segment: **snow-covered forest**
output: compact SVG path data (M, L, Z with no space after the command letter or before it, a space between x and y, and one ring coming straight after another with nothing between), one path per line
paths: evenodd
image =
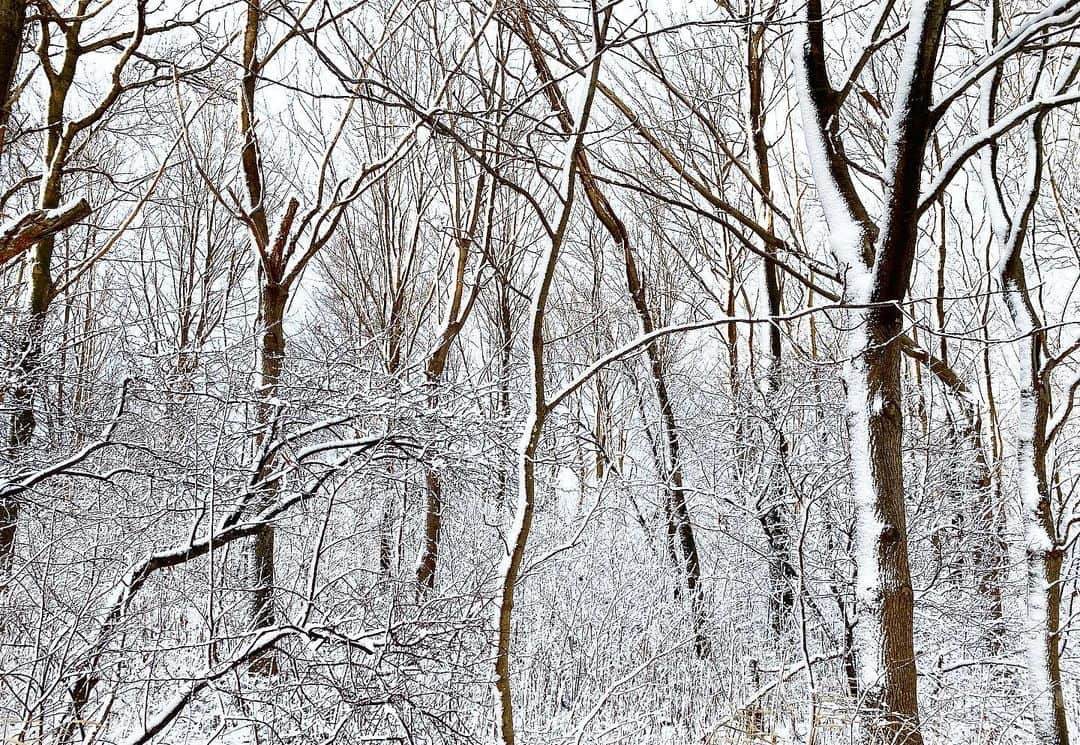
M0 738L15 745L123 744L682 745L1068 744L1080 720L1080 0L102 0L0 0Z

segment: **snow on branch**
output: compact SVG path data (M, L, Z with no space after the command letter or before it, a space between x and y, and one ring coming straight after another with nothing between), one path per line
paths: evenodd
M24 252L39 241L63 231L90 215L91 207L85 199L77 199L54 209L37 209L22 214L10 220L0 228L0 266L4 265Z

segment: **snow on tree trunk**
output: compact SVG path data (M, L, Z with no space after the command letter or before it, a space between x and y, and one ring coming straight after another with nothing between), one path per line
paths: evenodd
M861 322L851 341L851 361L846 371L850 428L855 527L856 595L858 619L855 635L865 741L873 743L920 743L912 622L913 594L908 556L902 468L902 427L899 349L894 341L900 318L896 309L859 310L854 314Z
M1007 280L1006 301L1017 332L1023 335L1020 345L1020 390L1016 446L1017 480L1021 508L1027 575L1025 598L1026 621L1023 629L1028 693L1032 707L1034 738L1035 745L1066 745L1069 741L1061 678L1059 639L1062 555L1049 496L1047 428L1050 394L1040 376L1039 347L1041 335L1037 321L1023 296L1023 284Z

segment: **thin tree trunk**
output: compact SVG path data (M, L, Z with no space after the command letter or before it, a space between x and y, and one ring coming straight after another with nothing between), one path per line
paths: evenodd
M286 272L284 248L298 204L295 200L290 201L275 243L271 246L262 175L262 166L255 123L256 89L261 64L257 53L261 16L261 2L253 0L247 5L242 46L243 73L239 97L239 126L242 139L240 163L248 198L247 225L259 262L260 289L259 308L259 365L256 392L256 448L261 447L273 434L277 413L274 401L280 381L285 351L283 320L290 290L285 281ZM275 538L273 525L263 525L247 545L251 599L248 617L248 626L254 629L274 625L276 617L274 603L275 571ZM276 655L271 647L251 660L251 670L258 673L275 674L278 668ZM265 484L255 510L276 500L280 484L275 480ZM259 476L261 481L275 465L272 461L265 464Z
M549 233L549 243L539 265L539 281L533 296L529 321L530 369L527 397L529 408L519 444L517 461L518 477L518 497L506 555L500 567L500 590L497 618L495 682L498 704L498 734L502 745L515 745L516 735L513 718L512 687L510 667L510 649L514 598L530 532L535 504L535 461L549 409L546 395L544 353L544 324L548 300L560 254L573 210L577 171L583 164L583 143L598 79L604 39L611 14L610 6L602 12L592 5L594 58L588 73L586 92L581 110L572 114L563 101L559 100L560 117L572 121L572 129L568 136L568 150L560 186L562 202L558 219ZM518 3L519 19L525 27L531 28L523 0ZM534 63L539 50L534 48Z
M1045 332L1030 297L1021 254L1026 216L1010 232L1011 244L1006 246L1003 274L1006 301L1015 329L1023 336L1020 340L1021 379L1019 417L1017 425L1016 453L1027 571L1025 646L1027 661L1028 692L1032 702L1036 745L1068 745L1069 738L1060 664L1060 624L1062 593L1061 573L1064 555L1051 505L1048 463L1050 447L1047 430L1051 406L1051 390L1043 369L1042 353L1046 343ZM1040 124L1035 124L1033 137L1040 141Z
M788 491L784 471L789 449L787 438L775 408L782 384L782 341L779 321L768 324L769 358L766 374L767 396L766 408L770 411L778 433L777 451L771 458L771 464L758 518L768 542L770 579L769 608L770 627L776 636L781 636L793 614L795 600L793 585L797 572L791 558L792 542L790 532L792 521L788 504ZM766 231L772 235L774 228L774 218L771 202L771 176L765 132L763 73L763 43L766 26L761 24L750 27L747 40L747 64L749 103L749 123ZM775 263L776 247L774 242L765 240L763 269L769 314L777 318L782 311L782 292ZM767 446L767 433L763 432L762 445Z
M433 409L438 403L438 388L442 381L452 346L460 333L471 310L476 296L476 287L470 297L465 296L465 277L469 254L479 222L485 198L485 176L481 175L476 186L466 225L455 238L456 251L453 282L438 343L428 358L425 368L425 376L429 391L429 402ZM443 488L440 476L430 465L425 465L426 501L423 545L417 567L416 579L419 592L434 587L438 562L443 506ZM490 235L494 194L493 189L488 204L487 231Z
M991 601L990 652L997 655L1004 653L1005 617L1003 586L1008 558L1008 548L1004 538L1005 522L1005 507L1002 493L1000 433L990 358L989 338L985 338L981 356L987 406L987 413L985 437L989 445L989 461L983 448L982 457L989 485L982 505L981 516L988 534L985 544L984 559L977 562L980 570L980 589ZM988 292L985 301L982 320L984 335L988 334L988 322L993 295ZM986 268L988 275L991 268L988 243L986 250Z
M682 566L688 595L690 599L696 653L702 657L707 656L708 646L704 630L706 618L705 600L701 580L701 565L696 538L686 502L681 461L679 432L665 377L663 362L658 344L652 342L644 347L660 412L662 432L661 440L665 449L666 471L664 475L669 529L677 538L682 555ZM645 283L637 267L626 228L594 177L587 157L583 151L577 154L577 174L594 213L603 225L623 255L627 289L638 317L642 333L649 334L655 329ZM575 126L567 111L562 91L548 65L523 5L520 5L520 29L553 110L560 112L559 120L565 134L571 135Z
M1006 203L997 172L1000 151L996 141L990 144L980 172L993 236L999 250L1004 299L1014 328L1019 335L1020 399L1016 439L1017 475L1023 527L1027 574L1025 643L1028 693L1032 701L1036 745L1068 745L1069 737L1062 685L1060 658L1061 573L1064 551L1052 510L1048 464L1051 442L1047 428L1051 409L1050 367L1044 367L1043 358L1048 339L1028 284L1022 250L1041 189L1045 156L1043 124L1046 112L1038 112L1029 121L1024 191L1012 206ZM999 68L983 82L981 107L986 127L994 125L1001 78ZM996 43L1000 19L1000 4L995 0L986 7L987 43ZM1074 67L1068 78L1075 80L1078 70Z

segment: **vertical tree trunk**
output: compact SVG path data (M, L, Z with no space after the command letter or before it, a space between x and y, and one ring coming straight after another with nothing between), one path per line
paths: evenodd
M592 7L593 53L581 110L571 113L563 100L558 99L560 118L573 124L568 135L567 154L559 186L562 204L558 218L548 236L549 244L539 264L539 280L533 295L529 320L530 370L527 395L529 409L519 443L517 463L518 475L518 496L506 554L500 566L500 590L497 617L495 680L498 734L502 745L515 745L516 737L513 715L510 651L514 597L531 528L535 501L535 458L542 438L543 428L549 409L546 393L544 352L544 325L548 300L560 254L573 210L577 171L584 163L583 144L599 74L605 33L611 12L610 7L605 8L603 22L594 3ZM523 0L518 3L519 22L531 29ZM536 63L538 49L530 45Z
M777 452L772 454L766 491L759 502L759 521L768 541L770 582L769 605L770 628L776 636L780 636L792 616L795 599L793 583L797 573L791 559L791 517L788 505L788 490L783 471L788 454L788 441L774 407L782 386L782 341L779 321L768 325L769 357L766 373L767 397L766 407L774 414L773 420L778 430ZM771 177L765 133L763 43L766 25L761 24L750 27L747 39L747 69L750 137L753 149L765 229L769 234L773 234L774 220L772 205ZM765 240L763 269L769 314L776 318L782 311L782 292L775 263L776 247L774 242ZM767 433L762 432L762 446L767 448Z
M51 235L39 241L30 249L29 258L30 267L27 306L23 322L20 356L14 370L14 384L11 392L12 410L9 426L8 444L12 457L17 460L23 457L33 438L37 423L34 409L42 350L45 319L52 300L52 260L56 239ZM66 99L74 76L74 63L69 55L58 78L53 80L47 105L47 119L48 125L42 157L45 171L39 197L39 209L52 210L60 205L62 193L62 176L69 144L62 136ZM20 508L18 496L0 499L0 570L11 566Z
M276 398L281 377L285 351L285 338L283 328L284 315L288 299L288 291L272 278L268 278L261 288L260 311L262 322L260 343L256 422L259 429L256 439L256 446L262 446L275 434L277 413ZM251 593L249 620L251 628L271 627L277 622L274 602L275 590L275 538L273 525L264 525L253 538L249 546ZM258 673L273 674L278 670L277 659L271 649L252 660L251 669ZM276 501L280 487L279 481L275 479L265 483L256 506L257 510ZM259 476L261 481L274 470L276 462L272 460L265 464Z
M807 0L805 25L800 26L793 57L808 150L829 229L834 253L847 272L846 299L859 306L851 311L856 325L849 333L847 384L856 525L856 597L860 608L856 636L862 704L862 740L875 745L921 745L913 636L913 597L907 546L902 447L902 399L900 345L903 321L899 305L907 296L916 249L919 199L924 158L933 122L931 111L933 83L948 5L944 0L916 0L910 7L900 74L895 90L887 135L883 215L872 222L851 177L838 125L843 98L829 85L821 0Z
M985 300L982 318L984 345L981 356L987 407L984 440L986 444L980 451L988 484L980 516L989 533L986 542L981 544L984 557L977 561L980 572L980 590L991 599L991 610L990 653L997 655L1004 653L1005 617L1003 586L1008 558L1008 548L1004 538L1005 524L1005 510L1002 488L1001 442L990 357L991 346L987 335L989 331L988 323L991 305L994 301L992 293L988 292ZM992 268L989 255L990 248L988 243L986 250L986 269L988 276ZM987 460L986 445L990 450Z
M866 333L847 375L856 517L856 595L859 606L856 636L866 739L871 743L917 745L922 742L919 724L912 622L914 599L908 558L902 458L902 399L900 353L896 340L902 330L899 309L891 307L858 312Z
M706 618L704 593L701 583L701 565L696 538L687 506L680 454L680 437L668 389L659 347L651 342L645 350L661 416L661 436L666 462L664 475L669 536L676 537L682 554L682 566L688 595L690 599L696 653L702 657L707 654L708 646L704 630ZM587 157L583 151L576 154L576 172L593 211L623 255L627 288L643 334L650 334L655 327L644 281L637 267L626 228L594 177ZM531 58L553 110L559 112L559 121L564 133L569 136L573 133L575 124L569 115L561 88L548 65L524 6L519 5L519 19L523 38L528 46Z
M275 244L271 247L255 115L257 82L261 65L257 54L262 5L256 0L247 5L242 43L243 72L239 95L239 126L242 139L240 162L248 198L247 223L259 263L260 289L259 307L260 327L256 414L256 447L262 446L274 434L276 411L275 400L285 353L283 320L290 290L284 280L286 273L284 246L297 206L295 200L290 202ZM272 525L264 525L248 544L251 601L248 622L251 629L275 624L274 591L275 536ZM251 660L251 671L273 675L278 669L276 656L271 648ZM280 484L275 480L264 484L254 508L258 511L276 498ZM261 480L272 470L274 462L267 462L259 475Z
M1062 593L1061 572L1064 554L1051 504L1048 462L1050 446L1047 429L1051 406L1051 389L1043 370L1042 353L1046 343L1045 333L1029 294L1021 252L1026 221L1023 217L1010 232L1011 244L1006 246L1003 276L1006 302L1015 328L1020 334L1020 402L1016 441L1017 475L1024 533L1027 574L1025 643L1028 691L1033 703L1035 742L1039 745L1068 745L1069 739L1060 665L1060 624ZM1040 125L1036 124L1033 136L1040 142Z
M1031 374L1020 393L1021 400L1017 442L1018 473L1026 548L1027 572L1027 627L1025 631L1029 694L1033 700L1035 740L1038 745L1068 745L1069 739L1060 665L1060 624L1062 593L1061 574L1064 552L1059 539L1050 499L1046 432L1050 408L1050 391L1038 365L1040 332L1031 332L1022 343L1022 354L1031 361Z
M2 154L7 137L7 127L11 111L10 106L21 52L26 16L27 0L0 0L0 154Z
M1061 676L1060 655L1061 573L1064 551L1052 509L1048 465L1051 442L1047 428L1051 409L1050 367L1044 366L1043 356L1048 347L1046 333L1027 282L1022 248L1041 189L1045 156L1043 123L1047 113L1039 111L1031 118L1027 132L1025 180L1022 193L1013 205L1007 204L997 170L1000 153L996 140L990 143L980 171L993 236L999 250L1004 299L1014 328L1019 335L1020 397L1016 442L1017 472L1027 570L1025 646L1028 690L1032 703L1036 745L1068 745L1069 739ZM999 68L983 82L980 101L984 127L994 126L1001 79ZM987 43L996 43L1000 18L1000 4L994 0L986 8Z
M485 199L486 176L482 175L478 179L466 224L455 238L455 256L453 282L445 311L442 329L436 346L430 354L425 367L425 376L429 391L428 397L430 405L435 408L438 402L438 387L441 383L449 358L451 348L461 331L473 305L476 291L474 286L472 297L466 298L465 277L471 246L474 240ZM443 487L440 475L429 465L425 465L426 496L424 538L416 575L418 591L434 587L438 562L443 506ZM490 234L494 202L489 201L486 231ZM494 200L493 189L489 199Z

